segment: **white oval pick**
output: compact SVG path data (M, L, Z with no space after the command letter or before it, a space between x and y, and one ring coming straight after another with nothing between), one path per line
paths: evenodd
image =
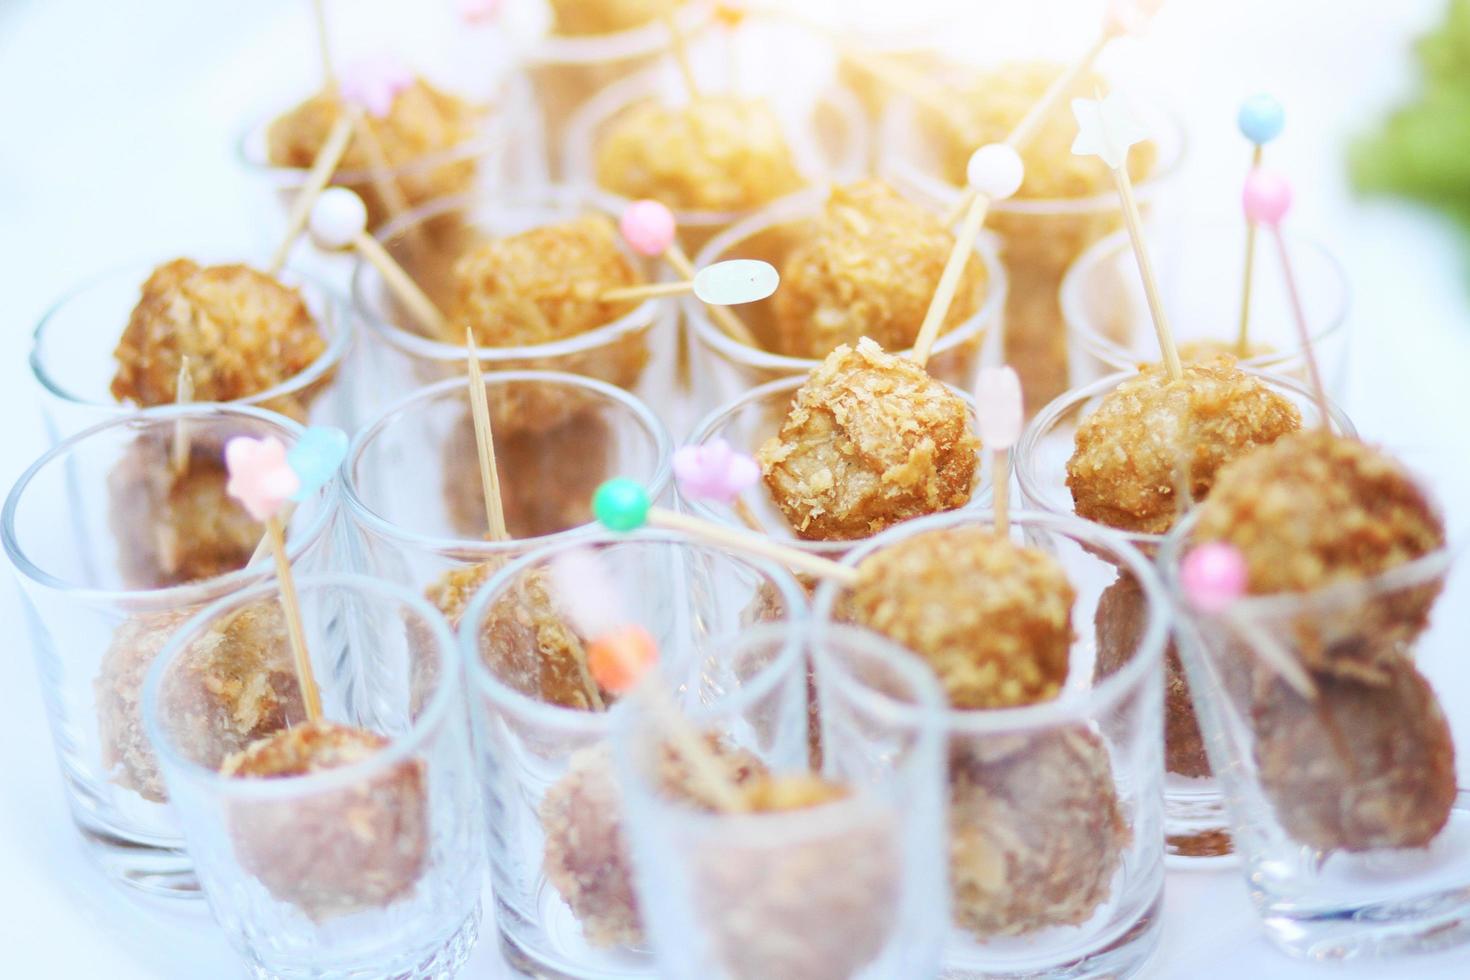
M775 292L779 284L779 274L772 264L759 260L735 259L712 264L698 271L693 281L693 290L697 298L706 304L724 306L744 304L767 298Z

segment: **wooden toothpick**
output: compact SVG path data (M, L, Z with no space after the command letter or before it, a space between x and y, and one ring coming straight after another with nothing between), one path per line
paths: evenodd
M337 170L352 138L353 127L351 118L344 114L336 120L326 140L319 150L305 181L292 203L287 219L287 228L272 258L267 270L271 276L279 275L297 239L305 227L315 201Z
M190 439L188 422L181 417L175 421L172 440L171 467L175 477L179 477L188 471L190 459ZM182 354L176 382L175 405L187 405L193 401L194 387L190 366L190 358Z
M267 532L275 559L282 608L285 615L295 670L301 690L308 721L314 723L322 719L322 709L319 689L314 677L304 633L304 627L294 580L294 575L288 559L282 522L277 514L267 519Z
M325 5L325 0L312 0L312 4L316 30L319 54L325 87L330 90L337 87L337 77L333 66Z
M505 520L501 486L485 385L472 329L466 327L466 340L470 398L487 523L491 540L506 541L511 538Z
M679 24L674 0L665 0L660 15L670 34L671 49L691 101L698 101L702 96L693 71L686 40Z
M1243 136L1252 143L1253 149L1248 175L1262 167L1264 146L1279 135L1284 125L1284 111L1280 103L1270 95L1258 94L1245 100L1238 111L1237 124ZM1240 315L1236 345L1237 355L1243 359L1250 355L1249 332L1257 227L1256 221L1247 215L1247 224Z

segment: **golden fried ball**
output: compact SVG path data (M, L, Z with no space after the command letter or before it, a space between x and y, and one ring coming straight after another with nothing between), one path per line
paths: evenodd
M549 0L552 16L552 33L565 36L580 36L609 34L641 27L675 8L683 0L589 0Z
M1406 659L1390 665L1385 683L1371 685L1321 674L1316 678L1317 698L1311 702L1277 680L1263 680L1263 692L1252 708L1255 764L1278 821L1292 839L1323 851L1419 847L1427 846L1446 824L1458 792L1450 727L1432 689Z
M934 212L905 198L881 180L869 179L834 189L810 233L788 254L781 268L782 285L774 297L775 351L788 356L821 359L841 344L855 344L865 335L887 350L904 351L913 345L955 241ZM986 269L972 253L942 331L953 329L979 310L986 288Z
M1241 372L1228 357L1208 363L1183 365L1183 378L1174 382L1162 365L1149 365L1108 393L1076 429L1074 453L1067 463L1067 480L1077 515L1124 531L1165 534L1191 502L1208 497L1220 468L1232 460L1301 428L1301 415L1293 404L1259 379ZM1188 490L1190 500L1180 500L1180 487Z
M194 642L175 662L161 691L161 713L180 752L192 761L211 768L259 738L305 716L280 606L272 600L250 604ZM166 802L167 794L155 754L144 729L141 711L142 684L161 650L198 608L137 616L124 621L114 633L94 683L103 765L112 772L114 782L152 802Z
M669 106L653 99L635 106L613 120L595 151L595 176L599 186L629 198L658 200L674 210L741 211L757 207L802 187L803 183L780 121L767 100L710 94L685 105Z
M114 354L119 366L110 387L114 398L144 407L173 403L177 396L177 382L182 358L187 357L196 402L229 402L257 394L299 375L323 354L327 343L299 291L245 265L200 266L189 259L177 259L156 268L145 283ZM275 400L265 406L304 421L306 391Z
M922 656L937 674L953 707L963 709L993 708L1030 704L1055 698L1066 680L1072 639L1071 612L1076 593L1058 562L1043 551L1016 545L987 527L972 526L938 529L917 534L873 553L858 565L858 578L845 605L852 620L889 638Z
M299 798L239 800L231 804L230 820L237 858L278 900L294 904L315 921L389 905L412 892L428 860L428 806L422 763L409 758L378 774L340 788ZM327 721L314 721L276 732L226 759L220 770L224 776L241 779L281 779L316 774L368 761L389 746L389 739L375 732Z
M474 179L475 163L463 158L431 167L412 168L407 165L461 146L476 138L484 116L484 109L439 89L418 77L407 89L397 94L385 118L364 112L363 119L369 134L366 140L355 130L340 164L339 173L369 174L382 165L393 171L392 182L404 204L412 207L429 200L468 191ZM310 168L345 107L335 92L325 91L311 97L271 123L266 135L268 161L275 166ZM374 227L393 214L394 202L386 199L374 180L351 185L368 207L370 227Z
M997 759L986 759L971 751L954 752L950 772L950 867L953 913L958 925L980 939L1024 935L1057 926L1077 925L1087 921L1110 895L1113 879L1132 836L1117 794L1106 746L1096 734L1084 728L1070 728L1028 738L1025 744Z
M971 498L980 443L973 433L965 402L910 359L886 353L866 337L854 347L840 346L813 370L799 390L778 433L761 447L757 456L773 498L799 537L811 540L845 540L867 537L908 519L964 506Z

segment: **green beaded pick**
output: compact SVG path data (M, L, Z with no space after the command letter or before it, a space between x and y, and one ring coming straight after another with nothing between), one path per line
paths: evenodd
M633 531L646 524L651 501L645 488L636 481L626 478L616 478L604 482L595 493L593 501L594 514L599 522L611 530L622 532Z

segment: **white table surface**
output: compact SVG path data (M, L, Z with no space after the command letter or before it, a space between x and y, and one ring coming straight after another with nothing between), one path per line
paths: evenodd
M45 306L76 280L131 257L195 248L243 251L270 246L277 222L233 162L232 141L249 110L310 84L313 49L303 0L200 3L196 0L0 0L0 488L6 488L43 446L26 361L29 333ZM1354 372L1347 406L1366 437L1394 446L1428 477L1459 528L1470 518L1470 450L1465 374L1470 370L1470 263L1456 230L1436 216L1394 203L1357 204L1346 190L1341 166L1343 141L1412 84L1407 40L1440 17L1441 0L1238 0L1229 4L1173 0L1151 39L1122 53L1142 77L1162 80L1187 113L1192 144L1183 186L1203 210L1228 211L1239 189L1243 152L1231 122L1238 99L1255 89L1271 89L1290 107L1288 134L1271 151L1272 163L1293 177L1299 193L1293 222L1326 238L1339 251L1354 283ZM145 907L120 894L86 865L66 814L13 587L0 584L0 620L7 640L0 740L0 976L186 978L237 976L241 968L202 910ZM1163 943L1144 972L1152 978L1470 977L1470 950L1404 961L1329 967L1296 963L1275 952L1259 934L1237 873L1169 874ZM399 0L398 18L415 7L424 12L393 36L419 46L447 26L449 0ZM372 35L387 0L337 4L361 34ZM482 979L502 975L492 944L484 943L464 974ZM1463 587L1444 601L1463 611L1470 603Z

